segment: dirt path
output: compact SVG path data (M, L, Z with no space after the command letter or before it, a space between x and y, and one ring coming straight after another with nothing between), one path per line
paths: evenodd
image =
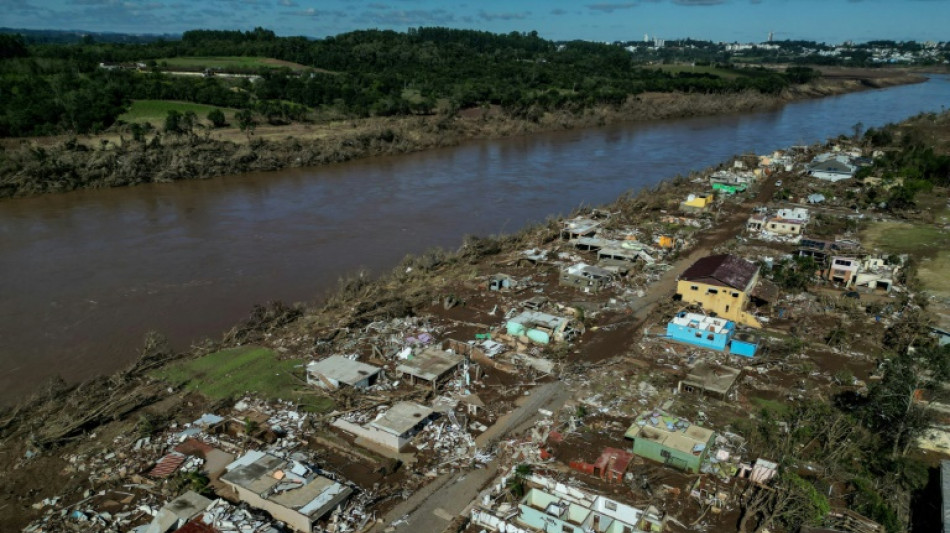
M705 231L694 249L686 256L673 263L672 268L665 272L657 282L649 286L644 297L638 300L639 308L630 315L622 316L606 325L588 342L581 346L578 354L571 361L596 363L622 354L629 348L632 339L637 338L641 328L647 324L648 319L662 302L667 301L674 295L678 277L697 260L710 254L713 249L738 235L744 227L753 206L767 204L774 194L776 176L764 179L760 184L758 193L755 198L738 206L735 211L726 215L715 225Z

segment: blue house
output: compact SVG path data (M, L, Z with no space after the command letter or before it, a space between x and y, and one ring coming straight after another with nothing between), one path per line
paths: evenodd
M670 339L680 342L719 351L724 351L728 350L733 354L746 357L753 357L758 347L758 339L752 335L744 333L737 333L735 323L721 318L717 318L694 313L680 312L667 324L667 335Z
M674 340L685 343L720 351L725 350L735 330L735 323L724 319L711 317L694 313L680 312L668 323L667 335Z
M730 351L732 354L750 358L754 356L758 346L758 338L753 335L746 333L736 333L733 337L730 344Z

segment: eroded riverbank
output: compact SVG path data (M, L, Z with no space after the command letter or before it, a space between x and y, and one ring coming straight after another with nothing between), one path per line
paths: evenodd
M887 76L863 77L842 76L823 79L772 95L751 91L735 94L646 93L631 98L621 107L604 106L578 111L541 112L529 110L526 117L515 117L492 108L464 110L450 115L362 119L326 125L297 124L284 127L261 127L253 136L234 131L205 131L188 135L145 138L140 142L115 134L83 139L6 140L7 153L0 161L0 198L29 196L63 192L207 178L244 173L317 166L385 155L403 154L456 145L473 139L497 139L518 135L637 122L771 110L794 101L926 81L925 77L904 72Z
M408 253L420 253L433 246L456 249L465 234L488 235L509 232L578 206L610 202L626 191L637 191L675 175L715 165L736 153L762 153L793 144L807 144L850 131L857 121L874 127L950 103L950 83L941 76L927 83L797 102L772 111L641 123L508 137L501 141L484 140L397 157L386 156L320 167L37 197L0 201L0 324L3 401L12 403L55 374L73 383L113 372L132 361L146 331L158 329L180 349L205 336L216 336L246 315L254 304L272 300L318 302L341 278L363 267L375 273L387 272Z

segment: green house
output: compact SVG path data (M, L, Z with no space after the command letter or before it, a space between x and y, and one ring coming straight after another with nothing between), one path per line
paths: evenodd
M648 411L639 415L632 426L625 432L625 437L633 440L632 454L692 473L698 472L716 436L713 431L692 424L685 420L660 411Z
M713 190L722 191L723 193L732 195L746 190L747 185L743 183L725 183L713 182L712 185Z

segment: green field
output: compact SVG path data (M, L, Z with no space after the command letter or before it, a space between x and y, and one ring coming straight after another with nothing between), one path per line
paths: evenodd
M187 360L170 365L153 373L152 377L166 382L177 387L182 386L187 390L196 391L212 400L234 399L250 393L257 397L272 400L280 399L298 402L308 411L326 411L334 407L331 399L319 395L304 382L302 366L305 361L296 359L278 360L271 350L255 346L245 346L220 351L195 359Z
M950 250L950 231L932 225L897 222L874 222L862 234L862 240L872 246L890 253L908 253L919 259L918 276L925 289L936 295L950 298ZM946 215L942 212L938 218Z
M180 101L164 100L134 100L128 111L117 118L127 123L141 123L150 122L153 126L160 127L163 123L169 110L176 110L182 113L190 111L194 112L202 122L206 122L207 114L217 107L208 105ZM233 118L237 110L228 108L221 108L229 122L233 122Z
M862 234L862 240L873 246L889 253L907 253L916 255L933 257L937 252L950 247L950 232L935 226L924 224L915 224L900 222L873 222Z
M655 65L651 67L671 74L687 73L702 74L709 74L726 79L734 79L743 75L735 71L709 66L695 66L676 64L669 64L667 65Z
M269 58L261 57L227 56L219 57L175 57L163 58L155 60L160 67L174 68L192 70L214 69L219 70L251 70L263 68L289 68L293 70L306 70L310 67L296 63Z

